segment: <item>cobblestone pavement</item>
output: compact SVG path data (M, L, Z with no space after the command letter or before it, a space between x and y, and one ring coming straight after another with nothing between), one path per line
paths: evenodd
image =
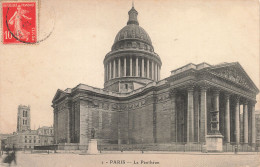
M30 153L17 153L17 165L13 164L10 166L23 167L93 167L97 166L104 167L126 167L130 166L137 167L198 167L202 166L205 167L260 167L260 154L254 153L240 153L236 155L232 153L213 153L209 154L197 153L185 153L155 152L145 152L143 155L139 152L112 152L105 152L101 154L97 155L90 155L82 154L77 152L73 153L68 153L64 152L62 153L49 153L51 154L41 153L43 154L37 153L32 154ZM4 157L3 155L0 159L1 161L0 166L7 166L9 165L1 163Z

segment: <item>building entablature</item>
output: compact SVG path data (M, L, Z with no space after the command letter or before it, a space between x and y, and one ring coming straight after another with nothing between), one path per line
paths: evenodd
M103 60L103 64L108 64L106 63L116 58L122 58L128 56L135 56L137 57L144 58L155 61L157 63L161 66L162 64L161 60L159 56L159 55L154 52L148 52L144 50L128 49L123 49L125 50L112 51L108 53L105 57L104 62Z
M145 94L145 93L153 90L157 91L161 89L169 88L173 89L186 90L193 85L193 87L199 88L203 87L207 87L207 89L218 89L223 92L228 93L242 97L251 101L255 101L255 97L258 92L258 89L252 85L252 81L248 81L248 78L241 78L245 76L238 76L241 80L230 79L219 74L214 70L210 69L208 64L205 65L208 67L198 69L194 68L190 68L179 73L176 73L165 79L157 82L151 82L140 88L129 92L120 93L97 88L82 84L79 84L76 88L71 89L71 93L63 92L65 91L58 90L57 94L56 94L53 102L57 104L65 99L66 101L70 101L75 98L87 95L92 96L102 97L110 99L117 101L121 101L128 100L141 95ZM241 72L236 72L236 74L243 73ZM116 79L113 80L117 83ZM231 65L235 64L230 63Z

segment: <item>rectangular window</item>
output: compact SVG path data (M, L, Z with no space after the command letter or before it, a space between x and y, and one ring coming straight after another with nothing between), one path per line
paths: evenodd
M34 140L34 143L36 143L36 140Z
M27 143L27 140L25 140L25 143Z
M31 143L31 140L29 140L29 143Z

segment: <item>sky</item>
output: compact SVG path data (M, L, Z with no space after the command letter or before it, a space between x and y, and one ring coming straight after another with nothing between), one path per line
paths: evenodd
M43 39L40 43L33 45L12 45L0 44L0 133L11 133L16 131L17 109L19 104L30 105L31 109L31 129L36 129L40 126L52 126L53 119L52 99L58 89L72 88L81 83L96 87L103 88L104 78L103 60L106 54L110 51L116 35L126 24L128 20L128 12L131 8L132 0L111 0L107 1L95 0L54 0L50 1L42 0L39 4L38 40ZM162 62L161 75L162 80L170 75L170 71L189 63L196 63L206 62L213 65L224 62L239 62L256 85L260 89L259 72L259 1L248 0L135 0L134 4L138 14L139 25L145 29L151 38L155 51L160 57ZM258 94L256 108L260 109ZM48 38L44 38L50 33ZM0 16L2 17L2 10Z

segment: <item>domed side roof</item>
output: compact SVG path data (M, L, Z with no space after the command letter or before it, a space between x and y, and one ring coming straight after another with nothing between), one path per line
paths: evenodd
M150 38L148 34L143 28L138 25L134 24L131 24L127 25L119 31L115 38L114 43L114 44L122 40L129 39L137 39L141 40L150 45L152 45L151 39Z

